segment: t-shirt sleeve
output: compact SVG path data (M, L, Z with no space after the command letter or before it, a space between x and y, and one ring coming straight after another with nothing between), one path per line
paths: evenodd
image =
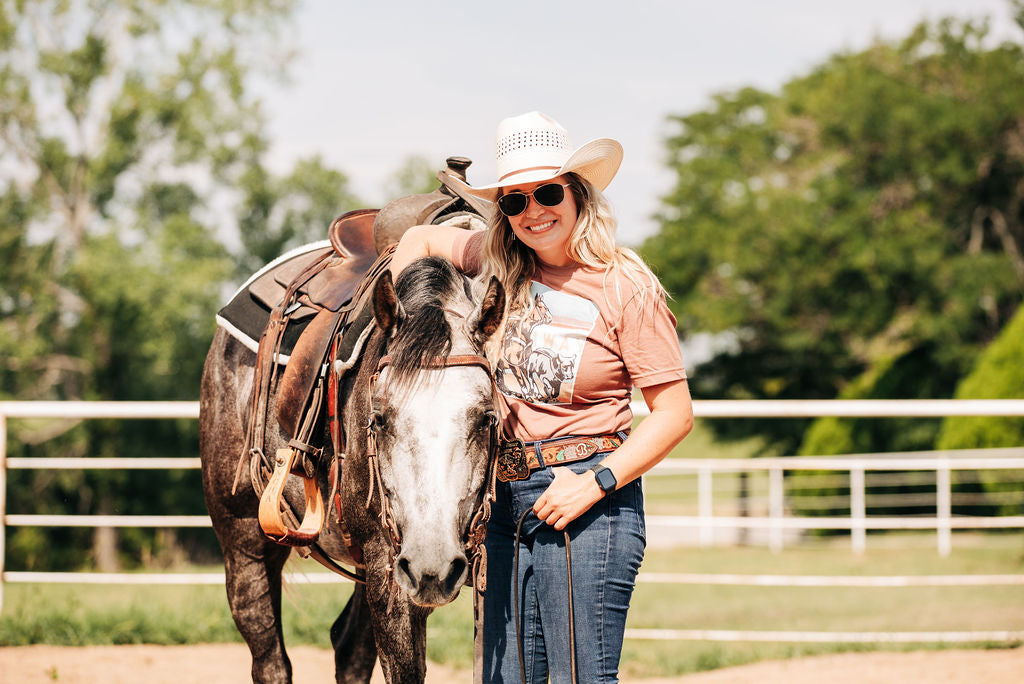
M687 378L676 331L676 319L667 306L664 296L648 288L641 294L636 294L624 307L617 331L622 359L631 380L636 387L642 388Z
M455 238L452 248L452 263L459 271L471 277L479 274L482 268L483 258L483 250L485 234L482 230L474 231L466 230Z

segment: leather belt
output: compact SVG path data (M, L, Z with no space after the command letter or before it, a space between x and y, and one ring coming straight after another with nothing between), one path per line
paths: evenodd
M530 470L553 465L560 465L588 458L596 453L613 450L619 447L625 440L629 433L621 432L595 436L573 436L525 443L527 454L527 462Z

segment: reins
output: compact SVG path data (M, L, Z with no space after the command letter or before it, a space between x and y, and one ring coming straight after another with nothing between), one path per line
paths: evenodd
M521 678L522 684L526 684L526 674L524 648L521 630L519 575L519 559L521 530L526 517L532 513L532 509L528 509L520 518L516 527L514 559L514 596L515 606L514 611L516 636ZM570 538L568 530L563 530L565 545L567 570L568 618L570 657L570 677L573 684L577 683L576 648L574 622L572 564L571 557Z

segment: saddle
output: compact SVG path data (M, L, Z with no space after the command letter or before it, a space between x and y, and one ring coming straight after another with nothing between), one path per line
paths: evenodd
M332 569L352 578L352 574L332 561L315 545L324 521L324 507L317 475L326 466L330 491L327 500L333 502L341 519L339 486L344 448L336 400L339 375L331 368L349 369L358 357L374 323L370 301L374 282L388 267L395 244L412 225L445 223L480 229L491 213L490 203L460 192L452 177L463 180L471 160L452 156L437 176L441 186L434 192L397 199L379 210L365 209L345 213L330 224L327 245L303 251L259 272L232 300L254 300L269 310L259 340L246 441L235 480L236 488L242 468L248 460L255 492L260 496L259 521L265 535L276 542L298 548ZM290 441L270 459L264 451L269 400L274 391L279 426ZM304 483L305 511L301 522L282 497L285 485L290 474L298 475ZM335 456L331 464L320 463L328 445L322 444L325 420ZM354 560L362 555L348 543ZM286 356L281 350L290 336ZM220 312L225 315L231 304Z

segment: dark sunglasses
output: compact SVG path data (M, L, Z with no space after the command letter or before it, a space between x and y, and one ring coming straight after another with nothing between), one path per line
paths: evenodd
M528 193L516 191L505 194L497 199L497 206L506 217L513 217L521 214L527 209L531 195L541 206L552 207L559 205L564 200L567 184L549 183L540 186Z

